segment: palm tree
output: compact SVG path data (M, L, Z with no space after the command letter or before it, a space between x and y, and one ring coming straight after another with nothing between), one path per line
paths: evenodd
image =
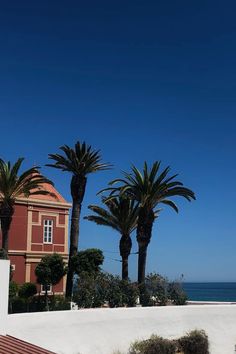
M132 232L136 229L137 225L138 211L138 204L133 200L128 199L121 196L108 201L104 197L102 200L106 208L104 208L94 205L90 205L88 208L98 215L90 215L85 217L85 219L92 221L99 225L108 226L119 232L121 236L119 245L120 255L122 259L122 280L128 280L128 258L130 254L132 246L132 241L130 236Z
M138 268L138 283L144 283L145 279L145 271L146 265L147 249L151 239L152 233L152 229L156 214L159 210L156 209L161 203L169 206L178 212L178 206L169 198L177 196L180 196L189 201L196 198L193 191L183 186L181 182L175 180L178 174L169 176L170 171L170 167L165 168L163 171L160 171L160 162L156 161L149 170L147 163L145 161L142 173L133 165L130 173L123 172L124 178L122 179L117 179L110 182L111 187L105 189L101 192L109 190L111 195L107 198L108 201L114 199L117 195L125 195L132 200L136 200L139 204L139 212L137 230L137 240L139 249ZM112 186L117 183L121 183L119 187Z
M0 158L0 215L2 234L2 247L8 256L8 250L9 230L11 225L12 219L14 212L14 206L17 198L22 196L27 197L34 195L45 195L50 193L41 188L43 183L54 184L49 180L38 173L39 167L34 167L29 169L25 171L20 175L18 174L24 158L20 158L12 165L10 161L6 162Z
M71 298L73 283L73 273L71 260L72 256L76 255L78 249L79 231L79 223L82 204L86 188L87 178L88 175L96 172L109 169L111 165L107 163L101 163L101 156L99 151L92 150L92 148L84 142L82 144L78 141L73 149L66 145L59 148L64 153L63 155L57 154L49 154L49 158L56 162L53 164L46 164L48 166L62 170L71 173L72 175L70 186L71 194L73 203L72 208L71 226L70 235L70 245L68 269L66 289L66 296Z

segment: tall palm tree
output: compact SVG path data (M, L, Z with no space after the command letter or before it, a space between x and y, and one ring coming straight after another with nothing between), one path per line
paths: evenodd
M139 211L137 231L137 240L139 249L138 268L138 283L144 283L145 279L145 271L146 265L147 249L151 239L152 233L152 229L155 218L156 209L161 204L167 205L174 209L178 213L178 206L169 198L177 196L180 196L189 201L196 198L193 191L183 186L183 183L175 180L178 174L169 176L170 171L170 167L165 168L163 171L160 171L160 162L156 161L149 170L147 163L145 161L142 173L133 165L130 173L123 172L124 178L122 179L117 179L110 182L111 187L102 191L109 190L111 193L107 200L111 200L117 196L117 192L120 195L125 195L131 199L137 201L140 207ZM121 186L115 187L114 185L119 182Z
M109 169L111 165L101 162L101 158L100 151L91 150L93 149L84 142L82 144L78 141L73 148L66 145L59 148L63 153L62 155L58 154L49 154L49 158L55 161L54 164L46 164L48 166L68 172L72 174L70 186L71 194L73 203L72 208L71 226L70 235L70 245L68 269L66 289L66 296L71 298L73 283L73 273L71 259L77 252L78 248L79 232L79 223L82 204L86 188L87 178L88 175L96 172Z
M85 217L85 219L92 221L99 225L108 226L119 232L121 236L119 245L120 255L122 259L122 280L128 280L128 258L130 254L132 246L131 233L135 230L137 226L138 210L138 204L134 201L121 196L108 201L104 198L102 198L103 203L105 204L105 208L100 207L95 205L90 205L88 208L98 215L90 215Z
M0 158L0 215L2 234L2 247L8 256L8 250L9 230L11 225L12 219L14 212L14 206L17 198L21 196L29 197L31 195L45 195L50 193L41 188L43 183L53 184L50 180L39 174L39 167L34 167L29 169L25 171L19 175L19 171L22 164L24 158L20 158L12 165L10 161L6 162Z

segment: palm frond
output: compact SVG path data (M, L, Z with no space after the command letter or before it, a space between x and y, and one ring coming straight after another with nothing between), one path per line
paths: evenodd
M44 195L51 193L42 188L43 184L53 184L50 180L46 178L39 173L39 167L34 167L29 169L25 171L19 175L19 171L23 162L24 158L19 158L12 166L10 162L5 162L0 158L0 185L1 203L9 203L12 205L18 197L23 196L27 197L31 195L44 194Z
M75 175L80 176L85 176L91 173L99 171L111 169L112 165L108 163L102 163L102 159L99 150L92 150L91 146L86 144L85 142L81 143L78 140L73 149L67 145L60 146L60 150L64 153L62 154L49 154L49 159L54 160L54 163L49 164L45 165L54 168L60 169L63 171L70 172Z

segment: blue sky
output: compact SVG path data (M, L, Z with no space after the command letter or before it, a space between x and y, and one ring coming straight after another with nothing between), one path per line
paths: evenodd
M184 274L186 281L236 281L236 224L235 220L236 174L235 144L236 134L236 24L235 19L236 3L232 1L132 1L13 1L0 1L0 127L1 135L0 144L1 158L13 160L20 156L26 157L25 168L35 163L42 166L48 162L46 154L57 152L59 146L64 144L73 145L76 140L83 140L101 150L104 160L114 164L114 170L90 176L83 207L83 215L88 214L87 204L100 203L96 193L112 179L121 175L119 170L129 170L131 162L141 168L144 161L162 160L163 166L171 165L173 173L179 172L181 181L196 192L197 202L191 203L176 199L180 209L179 216L165 207L153 230L153 236L148 252L147 271L155 271L174 279ZM119 235L110 230L81 220L80 248L98 247L106 251L104 269L120 274L120 263L109 258L119 258L118 249ZM59 191L69 200L69 175L44 167L43 172L54 181ZM133 254L130 258L130 272L132 279L136 279L137 257ZM133 234L134 251L138 250Z

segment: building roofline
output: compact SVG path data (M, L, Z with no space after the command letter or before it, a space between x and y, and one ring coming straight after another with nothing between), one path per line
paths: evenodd
M39 199L33 199L22 197L20 197L16 199L16 204L23 204L41 206L47 206L56 208L69 209L72 207L72 203L65 202L67 203L54 201Z

